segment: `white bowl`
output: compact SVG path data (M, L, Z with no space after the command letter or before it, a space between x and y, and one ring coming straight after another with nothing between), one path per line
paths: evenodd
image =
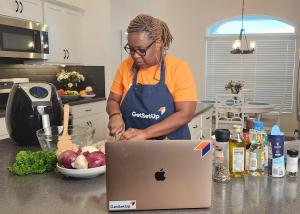
M57 164L57 170L61 173L66 176L78 178L92 178L105 173L106 169L106 167L105 165L103 166L93 168L83 169L70 169L62 167Z

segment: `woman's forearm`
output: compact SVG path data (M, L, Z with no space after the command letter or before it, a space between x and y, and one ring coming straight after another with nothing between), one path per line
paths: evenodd
M119 113L121 112L120 107L121 96L111 92L108 98L106 108L106 112L109 114L107 115L111 115L115 113Z

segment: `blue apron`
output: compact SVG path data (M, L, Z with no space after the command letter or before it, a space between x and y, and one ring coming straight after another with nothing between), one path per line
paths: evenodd
M123 118L125 122L125 130L131 128L144 129L159 122L163 120L175 112L175 107L173 98L167 87L165 83L165 68L163 60L161 64L160 82L154 85L147 85L137 84L138 69L136 69L134 76L133 82L126 95L121 105L121 111ZM190 132L187 123L176 130L169 134L165 136L161 136L154 139L163 139L166 137L173 140L178 139L191 139Z

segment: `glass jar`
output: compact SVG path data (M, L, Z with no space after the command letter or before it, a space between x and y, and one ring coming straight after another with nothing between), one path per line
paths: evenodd
M217 182L224 183L226 183L230 181L229 165L229 145L230 131L227 129L216 129L215 132L215 137L216 139L214 151L214 173L213 180Z
M298 169L298 150L293 149L289 149L287 150L287 154L286 171L286 175L290 177L296 177Z

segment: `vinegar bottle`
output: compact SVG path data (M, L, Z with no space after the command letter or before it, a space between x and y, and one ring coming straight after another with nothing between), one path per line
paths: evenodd
M245 157L246 145L243 139L242 134L242 126L237 125L233 125L233 133L229 141L229 164L230 176L233 177L243 177L245 174Z

